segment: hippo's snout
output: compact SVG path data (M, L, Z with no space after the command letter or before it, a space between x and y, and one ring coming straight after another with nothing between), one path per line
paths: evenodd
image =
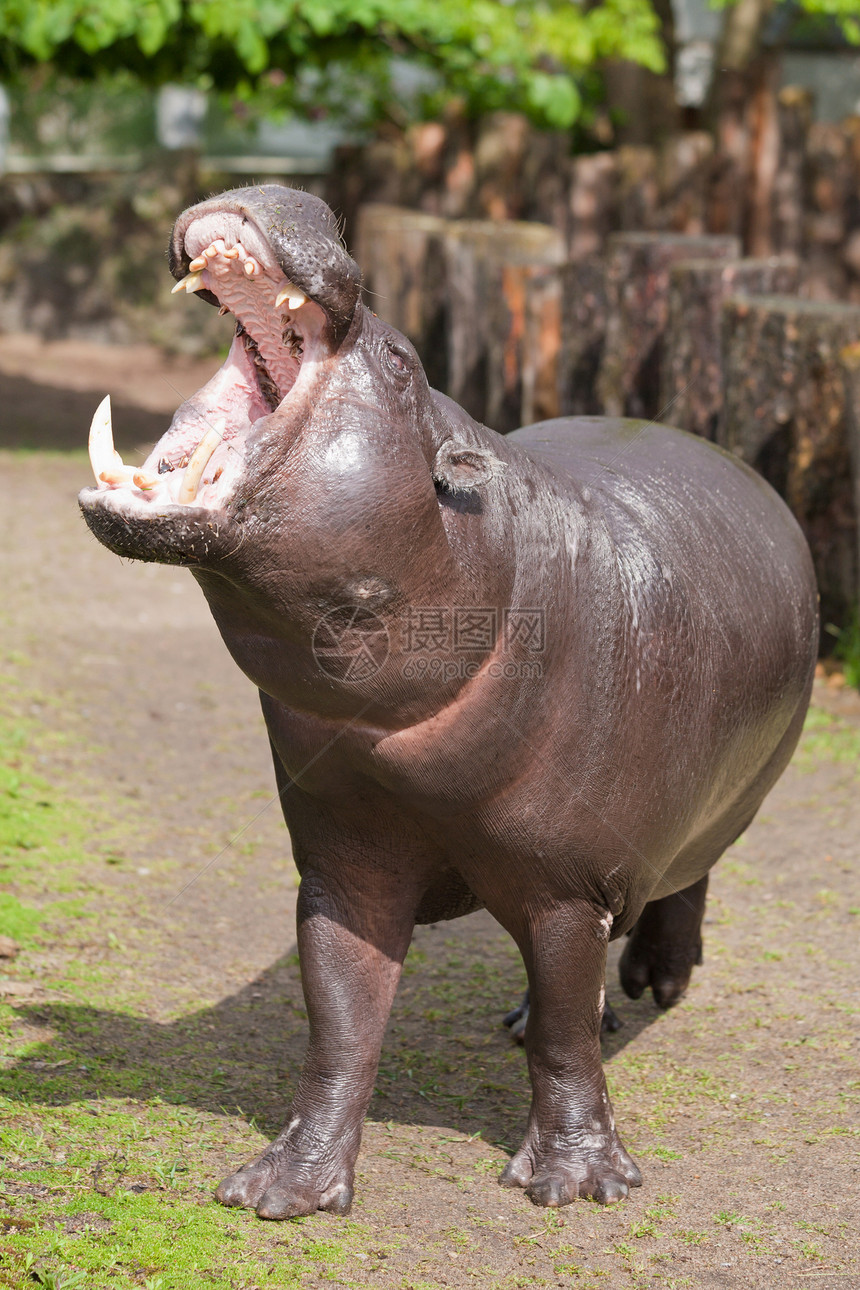
M170 427L140 468L126 465L114 450L108 400L99 407L90 432L90 455L97 486L82 493L80 502L93 533L115 552L135 558L193 564L212 554L210 532L214 517L223 532L254 497L254 482L247 479L252 444L272 414L278 412L278 432L283 438L302 422L313 402L328 359L340 345L360 302L359 269L341 246L336 219L326 205L311 195L271 185L232 191L188 209L176 220L170 248L170 268L178 280L173 294L199 294L237 320L234 340L224 365L206 385L179 408Z
M264 186L232 190L187 209L175 222L170 249L170 269L178 280L189 270L205 248L222 240L230 247L241 246L258 266L274 278L279 273L325 311L335 340L340 341L348 328L360 298L360 270L342 246L336 218L323 201L309 194L273 185ZM221 303L221 299L208 281L197 287L212 303Z

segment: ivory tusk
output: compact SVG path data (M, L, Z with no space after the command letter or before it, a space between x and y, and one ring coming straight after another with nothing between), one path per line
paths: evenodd
M97 482L101 479L103 472L123 466L121 456L115 451L113 443L110 396L106 396L99 405L93 417L89 433L88 448L91 465Z

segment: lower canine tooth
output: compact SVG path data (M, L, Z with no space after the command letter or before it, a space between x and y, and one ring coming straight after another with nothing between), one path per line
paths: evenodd
M204 471L210 459L223 438L223 432L213 427L206 432L194 450L188 463L179 491L177 500L181 503L188 504L194 500Z

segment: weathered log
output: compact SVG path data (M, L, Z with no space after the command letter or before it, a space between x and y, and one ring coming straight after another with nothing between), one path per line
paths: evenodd
M852 188L856 180L851 161L848 136L840 124L818 121L809 129L805 168L806 188L804 266L807 291L813 298L828 299L844 298L846 275L840 252L846 240L846 213Z
M448 393L474 416L504 433L521 424L524 389L524 372L528 371L524 392L531 403L547 398L541 391L556 390L560 286L547 271L564 263L563 236L550 226L512 221L461 221L448 225L444 243L448 310Z
M658 154L659 210L656 222L659 228L669 232L700 236L706 232L706 197L708 181L713 162L713 139L709 133L702 131L687 131L665 141Z
M407 336L416 346L431 385L444 390L448 380L445 339L447 302L443 269L443 244L447 221L435 216L390 205L368 204L358 213L357 258L363 269L366 298L369 307Z
M730 298L723 307L726 391L719 441L760 471L784 497L803 528L811 547L821 591L823 621L844 622L856 590L856 527L847 426L845 380L839 354L860 340L860 307L780 296Z
M574 158L571 164L568 198L567 241L569 258L573 261L583 260L602 252L608 234L617 228L618 214L618 163L614 153L602 152Z
M623 230L646 230L654 228L659 204L659 193L657 153L654 147L626 145L618 148L615 153L618 168L617 191L619 227Z
M722 345L722 304L728 297L741 295L788 294L797 291L800 265L794 256L722 261L707 259L680 261L670 269L668 318L665 335L660 400L663 420L711 440L715 439L723 402L724 384Z
M737 239L727 236L692 237L681 235L637 233L619 233L610 237L607 252L607 282L608 326L597 386L599 403L606 414L657 417L660 412L660 373L662 362L662 342L668 314L669 270L677 261L695 258L729 259L739 257L740 249Z
M597 390L597 379L604 348L608 317L608 310L605 263L602 257L596 255L562 267L560 271L562 290L561 317L561 345L559 359L559 410L562 415L593 415L601 411Z

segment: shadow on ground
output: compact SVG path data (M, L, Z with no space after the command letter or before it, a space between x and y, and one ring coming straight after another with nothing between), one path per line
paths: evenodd
M3 412L0 422L0 449L80 450L86 447L87 432L95 410L104 396L104 390L81 391L59 388L0 372L0 406ZM142 445L155 442L167 428L170 417L113 399L113 421L116 447L122 454L131 453Z
M29 1105L58 1105L92 1097L153 1098L214 1113L239 1111L269 1137L279 1132L302 1062L308 1033L295 955L277 961L245 987L216 1004L167 1023L84 1005L52 1001L20 1006L19 1011L33 1027L54 1032L2 1078L10 1097ZM494 1012L492 998L508 995L495 979L485 993L474 962L463 962L464 971L451 975L439 961L446 952L440 948L406 976L388 1027L370 1118L414 1125L445 1125L513 1150L524 1127L530 1096L524 1054L501 1025L503 1007ZM617 986L611 998L624 1027L603 1039L604 1061L608 1061L660 1015L650 1000L628 1001ZM520 977L510 990L511 1004L519 997Z

